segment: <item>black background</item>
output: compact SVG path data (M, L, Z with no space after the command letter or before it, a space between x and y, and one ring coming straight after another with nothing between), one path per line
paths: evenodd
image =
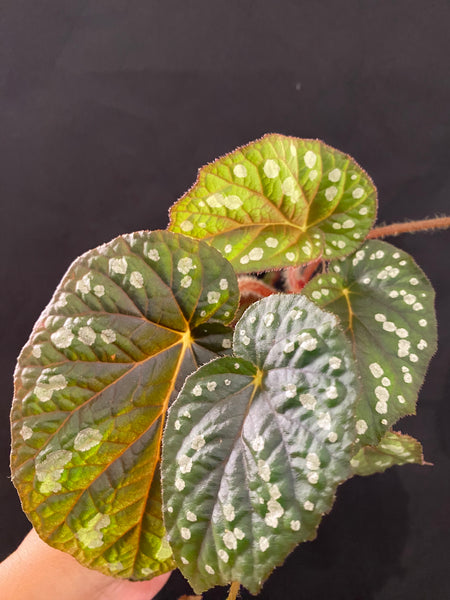
M417 0L276 1L76 0L4 0L0 5L0 160L1 377L0 430L0 559L13 550L29 527L9 478L9 414L15 358L66 268L77 255L124 232L166 227L168 207L195 181L197 167L269 131L320 139L352 155L371 174L379 190L379 222L413 219L449 212L450 184L448 173L450 130L449 40L450 2ZM339 488L335 507L322 523L317 541L304 544L273 574L259 597L266 599L345 600L450 599L450 461L449 280L449 232L404 236L392 241L415 257L437 289L440 346L420 395L417 416L402 420L399 427L423 441L425 456L435 467L406 466L369 478L355 478ZM178 573L157 598L175 600L187 588ZM225 598L224 590L214 590L206 598Z

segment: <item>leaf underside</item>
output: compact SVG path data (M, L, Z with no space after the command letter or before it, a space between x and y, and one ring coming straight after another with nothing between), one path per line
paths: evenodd
M336 319L300 295L274 295L252 305L237 324L234 336L234 357L219 358L202 367L188 378L179 396L170 409L163 444L162 477L165 521L171 546L178 565L197 593L215 586L237 581L256 594L275 566L282 563L289 552L300 542L314 538L322 515L330 510L337 485L351 475L350 461L355 437L354 414L358 386L349 343L336 325Z
M167 407L187 375L231 346L231 330L227 325L233 318L238 302L238 286L231 265L206 244L175 234L163 231L134 233L122 236L85 254L72 264L36 325L19 358L15 376L15 396L12 412L12 474L25 510L39 534L48 543L75 556L82 563L110 575L133 579L147 579L175 567L162 522L159 464L162 433Z
M434 305L434 291L425 274L408 254L385 242L374 240L368 242L357 252L341 261L330 264L330 273L317 276L304 288L303 293L321 307L337 315L346 334L352 343L354 355L361 380L362 392L358 403L356 427L362 445L377 445L389 428L402 417L409 414L414 414L418 393L423 382L428 364L436 350L437 340L437 329Z
M415 464L424 465L423 450L420 442L408 435L404 435L399 432L393 431L387 431L377 446L366 446L360 449L351 462L354 474L364 476L380 473L393 466L409 464Z
M170 230L204 240L219 250L232 264L237 274L300 265L323 256L327 260L346 256L360 246L374 221L377 207L376 190L371 179L351 157L317 140L307 140L275 134L268 134L261 139L240 148L200 169L196 183L171 209Z

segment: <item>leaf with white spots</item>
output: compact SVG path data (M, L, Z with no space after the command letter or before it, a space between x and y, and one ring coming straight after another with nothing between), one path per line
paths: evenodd
M236 325L234 336L234 357L219 358L202 367L189 377L169 412L163 443L162 477L166 527L178 566L198 593L213 586L238 581L255 594L275 566L282 563L290 551L300 542L314 538L322 515L331 509L337 485L351 475L350 463L355 437L354 413L358 387L350 345L336 324L337 320L300 295L274 295L252 305Z
M337 315L352 345L362 385L362 394L358 404L356 428L362 444L376 445L390 427L400 418L406 415L414 414L418 393L424 379L428 364L436 349L437 341L437 330L434 306L434 290L423 272L408 254L385 242L374 240L368 242L358 251L342 261L330 264L330 273L316 276L304 289L303 293L321 307Z
M354 474L364 476L382 472L391 467L397 465L413 464L424 465L423 452L420 442L410 436L401 434L400 432L388 431L382 438L377 446L366 446L360 449L351 462Z
M258 140L240 148L200 169L196 183L171 209L170 230L204 240L215 247L231 262L237 273L250 272L303 264L322 256L327 260L346 256L360 246L373 223L377 209L376 190L371 179L351 157L317 140L307 140L275 134L269 134Z
M83 564L111 575L134 579L145 579L174 568L172 553L166 540L162 517L159 467L160 447L166 410L187 376L201 364L230 351L232 330L228 326L237 309L238 291L236 277L231 266L216 250L201 242L168 232L139 232L118 238L85 254L74 262L58 287L52 300L41 316L19 358L15 378L15 397L12 413L12 474L25 510L39 533L52 546L71 553ZM189 286L183 283L188 275L190 280Z

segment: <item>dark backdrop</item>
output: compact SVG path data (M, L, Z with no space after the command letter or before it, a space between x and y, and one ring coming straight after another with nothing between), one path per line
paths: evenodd
M194 182L198 166L269 131L318 138L351 154L372 175L379 189L379 220L387 222L449 212L449 47L450 2L423 0L270 1L258 0L197 1L165 0L2 0L0 11L1 250L0 441L0 559L12 551L29 527L9 478L9 414L15 358L65 269L77 255L124 232L166 227L168 207ZM441 343L421 393L417 417L402 420L401 429L422 439L426 457L435 467L396 467L382 475L350 480L339 489L335 507L320 527L318 539L297 549L268 581L260 597L266 599L344 600L449 599L450 592L449 558L450 554L449 327L449 236L447 232L398 237L397 245L414 255L437 288ZM180 575L174 575L160 599L175 600L186 588ZM224 592L213 591L206 598L225 598Z

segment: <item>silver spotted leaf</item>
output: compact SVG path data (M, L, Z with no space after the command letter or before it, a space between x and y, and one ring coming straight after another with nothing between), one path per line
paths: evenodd
M171 232L137 232L122 236L81 256L72 264L40 318L20 355L15 375L15 396L12 412L12 475L24 508L40 536L51 545L75 556L81 563L110 575L133 579L145 579L174 568L172 553L166 539L162 518L160 480L160 447L165 416L169 403L187 375L231 345L231 330L227 325L233 318L238 302L238 286L232 267L217 251L203 243Z
M362 445L377 445L387 430L401 417L414 413L419 389L422 385L428 364L436 349L437 341L437 329L434 305L434 291L426 276L410 255L383 241L374 240L366 242L362 248L342 261L330 264L330 273L317 276L304 288L303 293L321 307L337 315L346 334L351 341L362 384L362 393L358 404L356 428Z
M366 446L360 449L351 462L354 474L364 476L382 472L391 467L397 465L413 464L424 465L423 452L420 442L408 435L404 435L399 432L393 431L387 431L377 446Z
M337 485L351 475L350 463L355 437L354 413L358 387L350 345L336 324L336 318L299 295L274 295L253 304L238 322L234 336L234 357L219 358L202 367L188 378L179 396L170 409L163 441L162 479L165 524L177 564L197 593L215 586L237 581L256 594L275 566L281 564L292 549L300 542L313 539L323 514L331 510Z
M371 179L351 157L317 140L307 140L275 134L270 134L236 150L201 168L196 183L172 208L169 229L205 240L219 250L233 265L236 272L241 273L299 265L323 256L327 260L346 256L360 246L374 221L377 207L376 190Z

